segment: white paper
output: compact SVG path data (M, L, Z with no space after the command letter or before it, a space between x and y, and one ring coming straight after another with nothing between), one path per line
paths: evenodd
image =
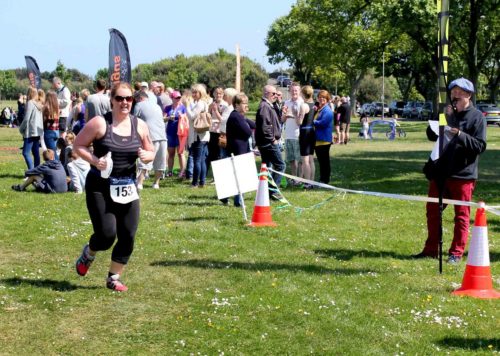
M435 120L428 120L429 125L434 133L437 135L439 135L439 121Z
M221 199L233 196L238 194L238 189L236 179L237 178L241 194L257 190L258 186L258 180L257 171L254 154L252 152L246 154L235 156L234 161L236 176L235 178L231 157L211 162L212 168L218 199Z
M436 141L434 146L431 152L430 158L434 161L438 159L439 159L439 143L442 137L438 137L438 140ZM454 135L450 133L450 127L445 125L444 130L444 140L443 149L445 148L450 141ZM434 133L439 136L439 126L439 122L434 120L429 120L429 125Z

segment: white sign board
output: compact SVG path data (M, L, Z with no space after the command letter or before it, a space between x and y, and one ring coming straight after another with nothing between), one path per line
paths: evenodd
M238 194L238 184L241 193L251 192L257 190L258 186L258 180L257 171L254 154L252 152L245 154L231 157L211 162L212 168L218 199L221 199L233 196ZM233 168L233 164L232 159L234 159L234 170Z

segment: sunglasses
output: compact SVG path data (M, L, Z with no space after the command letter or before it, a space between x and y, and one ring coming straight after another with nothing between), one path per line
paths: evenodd
M273 96L279 95L275 92L271 92L273 93L267 93Z
M118 102L123 102L124 100L129 103L131 103L133 100L133 96L121 96L117 95L113 98Z

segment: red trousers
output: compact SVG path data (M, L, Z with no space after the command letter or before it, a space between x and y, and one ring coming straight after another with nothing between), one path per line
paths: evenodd
M454 234L452 243L449 251L449 255L462 256L464 252L468 237L469 229L470 211L470 207L466 206L454 206L455 214L454 223ZM433 256L438 256L439 234L439 205L436 203L427 203L426 207L427 213L427 221L428 237L423 252L428 255ZM476 180L464 180L451 178L446 180L443 195L443 199L449 199L465 201L470 201L476 184ZM432 180L429 184L428 197L438 197L439 193L436 181ZM444 208L447 208L445 203Z

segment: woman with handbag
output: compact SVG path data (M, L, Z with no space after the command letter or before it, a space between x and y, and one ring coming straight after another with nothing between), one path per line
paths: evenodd
M190 125L188 143L191 148L194 164L193 170L192 185L193 189L197 187L203 188L205 184L207 168L206 165L206 158L208 154L208 144L210 137L209 131L211 123L210 115L208 112L209 103L208 105L209 98L204 85L200 84L194 84L191 89L193 102L189 103L185 98L183 104L185 106Z

